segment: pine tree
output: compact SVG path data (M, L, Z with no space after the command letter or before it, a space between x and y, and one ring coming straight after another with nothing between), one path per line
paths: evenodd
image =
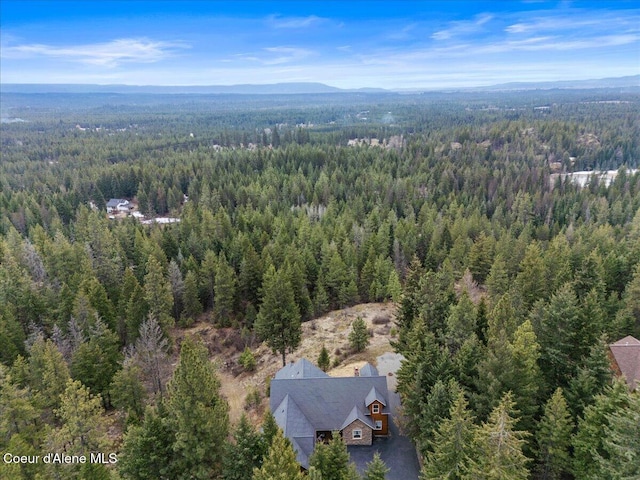
M90 389L94 395L101 395L105 408L110 407L110 399L109 388L114 375L118 369L121 358L119 348L117 336L99 319L91 330L89 339L78 347L74 353L71 362L71 373L74 378L79 380Z
M365 322L361 317L357 317L352 323L350 332L348 338L350 346L355 352L361 352L365 350L369 343L369 335L367 330L367 326Z
M221 472L221 465L228 427L228 404L219 394L220 383L216 375L215 368L208 358L208 353L205 346L188 338L182 344L178 364L168 387L169 394L167 408L172 430L176 433L173 448L176 455L176 467L180 472L179 478L193 478L206 479Z
M147 393L141 380L142 374L140 367L130 362L126 362L122 369L117 372L114 376L110 387L112 404L117 408L126 413L127 417L127 423L136 423L140 421L144 413L145 402Z
M492 267L493 259L494 240L493 237L487 236L483 230L480 234L472 246L469 253L469 269L473 275L473 279L482 285L487 278Z
M438 425L447 418L454 399L461 390L459 385L455 379L450 379L447 383L446 379L438 378L432 388L428 390L422 388L422 396L424 397L419 399L420 405L420 416L414 419L414 423L418 430L414 434L417 446L421 453L425 456L431 450L433 438ZM419 376L424 378L423 369ZM410 434L414 429L409 429ZM428 392L425 398L424 393Z
M301 333L300 316L290 284L283 276L283 271L276 272L275 268L272 264L265 274L263 285L263 299L255 326L256 332L260 338L264 340L274 353L278 352L282 355L283 366L286 365L286 353L290 352L298 346L301 340Z
M140 327L147 317L149 313L149 307L145 298L145 291L137 282L129 293L127 300L125 314L126 336L126 343L130 345L134 343L138 337Z
M41 415L34 404L32 394L28 387L21 388L13 382L11 375L4 371L4 367L0 366L0 431L5 433L0 439L0 447L6 446L6 442L14 435L20 435L23 440L31 441L32 444L37 444L34 437L37 431L37 419Z
M205 300L205 308L213 308L215 297L215 279L217 270L218 258L216 254L211 250L207 250L202 261L200 272L203 297Z
M68 368L60 352L51 340L44 340L40 335L29 349L29 355L27 374L28 378L26 379L33 392L39 392L38 400L39 406L44 409L49 409L59 407L61 396L64 392L70 377ZM16 368L18 363L16 359L13 367ZM14 375L14 378L18 379L18 375Z
M527 467L528 460L522 452L525 441L526 432L517 431L513 428L517 420L513 415L515 405L510 393L506 393L492 413L488 421L477 428L474 437L477 454L471 466L470 478L492 480L526 480L529 474Z
M539 408L539 393L542 388L542 378L538 363L540 355L540 347L530 321L528 320L518 327L510 344L510 351L512 364L515 370L515 377L512 384L506 388L512 392L520 418L516 425L520 430L533 431L535 421Z
M296 460L296 455L289 441L284 438L282 431L278 429L269 448L268 452L260 469L254 467L252 480L301 480L304 478L300 470L300 467Z
M372 461L367 463L367 467L365 471L363 476L363 480L385 480L387 474L390 470L381 458L379 453L375 451L374 456Z
M352 278L346 265L340 255L335 245L323 258L324 282L324 286L328 296L330 308L342 308L350 302L350 298L353 294L353 288L355 284L351 286L349 285Z
M135 306L139 306L140 302L144 303L144 292L131 268L127 268L124 273L117 309L117 315L118 319L117 332L120 338L120 342L125 345L131 343L135 340L139 326L146 316L146 312L141 315L136 315L137 311L133 309L129 310L129 303L131 298L135 296ZM131 319L130 314L136 317Z
M402 292L402 288L399 276L396 270L392 269L389 274L387 282L387 288L388 294L390 298L394 303L398 304L401 300Z
M242 300L247 303L257 307L260 301L260 292L262 284L263 274L263 266L261 261L253 246L250 243L244 252L240 267L240 271L238 281L238 291Z
M539 423L536 435L537 444L538 468L540 478L552 480L563 478L564 472L568 472L570 468L570 459L569 452L573 423L561 388L558 388L545 406L544 414Z
M328 350L327 350L325 345L323 344L322 348L319 355L317 362L318 366L321 370L326 372L328 369L330 365L330 359Z
M262 441L266 448L271 444L279 428L272 413L268 409L264 415L263 422L261 427L262 431Z
M156 319L166 336L168 328L173 327L172 307L173 309L173 297L170 284L164 277L161 265L154 256L150 256L147 265L147 272L144 283L145 293L145 299L149 307L149 315Z
M629 397L628 387L624 379L617 379L612 386L608 387L600 394L595 397L595 402L585 408L583 417L578 421L578 429L572 440L572 445L574 450L573 467L572 472L576 478L587 480L598 480L606 478L601 466L605 464L609 456L604 444L606 436L602 434L610 427L609 420L610 416L628 407Z
M413 327L414 320L418 317L422 298L420 294L420 279L423 273L423 269L419 259L415 255L409 266L405 281L405 286L400 301L396 322L399 331L397 344L393 347L399 352L403 354L407 346L407 338Z
M183 296L182 301L184 308L182 315L183 320L182 324L185 326L191 325L198 317L202 312L202 305L199 298L197 277L195 273L190 270L185 276Z
M226 260L226 256L222 253L218 261L214 285L215 299L214 310L216 321L220 326L230 326L231 322L231 317L234 311L236 291L236 279L235 272Z
M135 480L160 479L166 479L177 478L178 473L175 469L173 445L174 439L174 433L170 427L166 410L161 402L157 408L147 407L141 425L130 425L123 438L123 443L117 466L119 471L124 478Z
M525 255L520 266L521 270L515 281L518 291L522 293L525 308L530 308L535 302L546 297L546 282L545 284L546 273L544 264L542 260L542 251L537 243L531 243L526 249Z
M179 322L183 306L183 297L185 288L185 284L179 267L176 261L172 259L168 266L167 276L170 285L173 298L173 317L175 322Z
M509 287L509 279L505 261L502 255L498 254L495 258L488 275L486 281L488 292L491 298L495 301L508 291Z
M294 298L299 310L302 319L309 319L312 313L312 305L307 286L307 281L305 273L299 261L290 262L291 256L288 256L285 266L285 276L289 281L293 290ZM298 257L297 252L290 255Z
M636 267L631 280L627 285L623 294L623 306L616 317L615 323L615 327L611 333L620 336L628 332L640 338L640 262Z
M447 319L447 333L446 338L451 351L455 353L461 346L476 330L476 310L474 304L472 303L466 290L465 289L460 297L457 304L450 308L450 313Z
M100 397L91 395L88 388L84 387L81 382L69 379L60 400L60 407L54 411L62 424L60 428L50 434L50 444L69 454L82 455L91 452L102 451L103 447L107 446L106 425L101 404Z
M313 453L309 459L309 465L315 467L321 474L323 480L349 480L350 471L349 466L349 455L346 445L338 431L333 432L331 440L327 444L321 443L316 445Z
M566 388L576 368L576 361L588 352L589 344L585 344L583 339L579 336L581 318L575 295L570 284L566 284L552 296L548 304L543 307L540 316L532 314L535 329L541 347L540 358L540 367L549 384Z
M151 316L140 326L138 338L132 348L128 349L128 356L135 365L139 366L145 383L149 392L162 398L164 393L164 379L170 367L168 353L169 348L167 339L163 335L160 327L155 319Z
M570 380L566 395L570 410L574 419L576 419L583 414L585 407L593 403L595 396L603 392L604 388L612 382L613 376L609 356L609 347L605 335L591 347L588 355L581 360L575 374Z
M474 445L474 431L473 418L463 392L460 389L449 411L449 418L443 419L438 425L431 443L431 450L428 454L421 476L421 480L460 480L466 478L471 462L474 457L473 451Z
M60 419L61 427L51 431L44 443L54 452L64 452L68 455L85 455L88 459L91 452L102 452L107 451L111 448L107 433L107 426L102 407L100 397L91 395L88 388L84 387L78 380L74 381L70 379L67 383L64 393L60 396L60 407L55 410L56 416ZM87 469L83 464L70 465L50 464L45 467L48 478L85 478L84 473L96 473L95 477L89 478L103 478L104 470L98 467L94 469Z
M372 244L369 248L366 260L361 270L359 279L360 281L360 295L364 302L372 301L370 294L371 290L371 286L376 278L375 264L376 256L375 248Z
M260 468L266 449L262 437L255 429L243 413L233 433L234 442L227 442L225 449L225 454L223 458L223 464L222 477L226 480L251 480L252 474L254 468Z
M477 337L479 341L486 345L487 341L488 325L488 315L486 302L484 297L482 297L479 302L476 311L476 317L475 324L476 328L475 332Z
M309 480L322 480L322 474L314 467L309 467L308 474L307 476Z
M607 421L608 425L605 429L604 442L604 455L597 455L600 471L604 473L604 478L619 479L633 479L640 478L640 395L629 394L627 407L613 412L607 415Z

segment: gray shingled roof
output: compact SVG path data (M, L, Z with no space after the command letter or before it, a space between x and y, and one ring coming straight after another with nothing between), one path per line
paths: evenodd
M287 423L290 415L303 415L315 430L323 430L327 431L340 430L343 423L355 406L364 410L366 399L373 387L377 393L378 399L386 405L387 390L386 377L327 377L321 378L286 379L274 378L270 385L270 401L271 409L279 425L284 426L284 418L278 419L277 412L280 416L280 406L287 395L293 400L301 413L298 413L291 409L287 409ZM382 413L388 413L385 406Z
M293 447L296 452L297 458L298 463L305 468L309 468L309 458L312 453L314 448L315 442L313 437L294 437L290 439L292 443Z
M628 336L610 345L610 349L620 371L627 381L631 390L636 389L640 384L640 341L632 336Z
M328 377L328 375L306 359L302 358L296 362L288 364L277 372L275 376L276 379L284 379L307 378Z
M314 438L315 434L315 430L304 414L293 399L287 394L282 401L272 412L276 421L287 437L309 437Z
M367 395L365 401L365 406L367 407L373 403L376 400L383 404L385 407L386 405L386 392L385 391L385 395L381 394L380 392L376 390L375 386L371 388L371 389Z
M371 377L375 376L379 376L379 374L376 368L372 365L368 363L367 363L360 369L359 374L361 376L369 376Z
M106 206L109 207L113 208L117 207L120 203L123 203L127 201L123 199L116 199L112 198L107 202Z

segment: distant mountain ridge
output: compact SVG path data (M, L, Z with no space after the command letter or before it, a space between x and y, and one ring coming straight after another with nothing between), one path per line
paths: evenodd
M62 84L0 84L0 93L21 93L25 94L34 93L82 93L149 94L226 94L259 95L346 93L414 93L426 91L438 92L455 91L461 92L468 91L503 91L549 89L582 89L605 88L640 88L640 75L597 79L566 81L534 82L511 82L489 86L449 88L431 88L393 89L371 88L344 89L317 82L300 82L265 84L211 85L175 86L132 85Z
M485 87L476 88L479 90L489 90L493 91L500 90L521 90L544 89L579 89L602 88L615 88L640 87L640 75L634 75L635 76L613 77L609 78L567 81L531 82L512 82Z

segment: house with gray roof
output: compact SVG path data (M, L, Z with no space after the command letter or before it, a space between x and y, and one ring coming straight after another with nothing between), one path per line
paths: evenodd
M370 445L375 437L389 435L389 415L387 378L379 375L376 368L366 363L353 377L331 377L304 358L282 368L276 374L270 385L270 407L276 421L297 452L297 459L303 468L308 468L309 457L313 451L315 444L330 439L334 432L339 432L347 445Z
M636 389L640 386L640 341L632 336L628 336L610 345L609 344L612 368L617 376L624 376L629 386L632 391Z
M107 213L129 212L131 206L129 201L125 199L119 199L111 198L106 204Z

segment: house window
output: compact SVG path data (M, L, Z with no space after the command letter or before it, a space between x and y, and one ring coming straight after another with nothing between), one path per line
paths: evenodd
M354 440L358 439L362 439L362 430L360 429L354 429L352 432L352 437Z
M382 430L383 425L381 420L377 420L376 422L375 420L375 429L378 430Z
M372 413L374 414L378 414L380 410L380 408L379 404L375 403L372 406Z

